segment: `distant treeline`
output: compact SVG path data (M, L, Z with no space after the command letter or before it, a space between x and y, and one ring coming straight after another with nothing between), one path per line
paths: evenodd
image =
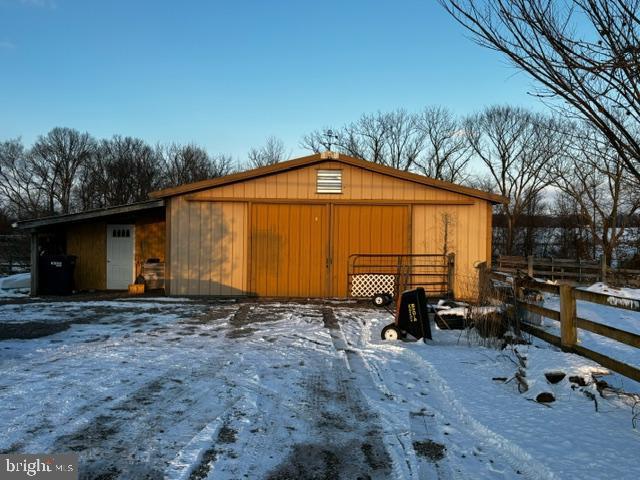
M443 107L428 107L414 113L402 109L363 115L355 121L341 126L326 126L301 137L300 146L314 153L329 149L367 160L446 181L464 184L502 195L508 199L508 203L495 207L502 221L494 239L500 253L511 255L528 255L541 240L536 238L538 226L524 220L543 215L558 218L580 218L567 234L577 236L563 240L562 255L578 258L596 251L603 252L609 259L637 252L637 246L629 246L625 229L640 209L640 188L606 138L586 124L507 105L489 107L472 115L459 118ZM250 148L245 159L235 162L229 155L213 154L194 144L168 144L152 146L141 139L117 135L109 139L96 139L89 134L66 128L55 128L28 147L18 138L0 142L0 225L12 219L60 214L146 200L150 191L228 174L236 170L273 164L288 158L284 142L271 136L263 146Z

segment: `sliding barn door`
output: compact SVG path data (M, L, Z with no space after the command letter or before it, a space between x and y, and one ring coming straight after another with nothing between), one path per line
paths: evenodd
M251 293L259 296L288 297L326 297L328 240L328 207L324 205L282 204L253 204L251 218Z
M332 233L332 277L331 288L333 296L344 297L348 294L348 260L351 254L397 254L410 253L409 238L409 210L407 206L385 206L365 205L361 206L345 205L335 205L333 210Z

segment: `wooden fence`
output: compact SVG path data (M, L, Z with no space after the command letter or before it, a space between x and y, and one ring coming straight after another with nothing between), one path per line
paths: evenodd
M0 235L0 274L10 274L19 271L28 270L30 267L30 241L28 236L22 235Z
M578 317L576 301L579 300L604 305L613 308L640 312L640 301L581 290L568 284L555 285L537 281L529 278L521 278L498 272L489 272L489 278L511 284L515 293L516 312L521 308L533 313L540 315L560 323L560 337L524 321L519 322L520 329L559 347L563 350L575 353L592 360L611 370L634 380L640 382L640 369L578 344L578 329L589 331L635 348L640 348L640 335ZM525 288L549 293L560 297L560 309L557 311L527 302L523 293Z
M612 268L606 264L606 259L603 255L599 260L582 260L540 257L506 256L500 255L495 263L497 271L508 273L526 272L529 276L539 278L554 280L566 280L578 283L593 283L598 281L631 286L640 286L640 270Z

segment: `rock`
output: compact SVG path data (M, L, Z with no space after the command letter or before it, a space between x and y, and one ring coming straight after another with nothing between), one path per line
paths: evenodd
M609 384L605 381L600 379L595 379L596 388L598 392L602 395L602 394L605 389L610 388Z
M555 401L555 398L553 394L549 392L543 392L539 394L538 394L535 400L539 403L551 403Z
M570 376L569 379L570 382L578 385L583 387L586 386L586 382L583 377L577 376Z
M429 439L425 441L414 441L413 444L414 450L418 456L424 457L434 462L441 460L445 457L446 453L446 447L439 443L433 441Z
M550 372L545 372L545 376L548 382L552 384L556 384L563 380L564 379L566 375L564 372L558 371L552 371Z

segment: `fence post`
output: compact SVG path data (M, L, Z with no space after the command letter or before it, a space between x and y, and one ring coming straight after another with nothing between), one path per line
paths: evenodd
M582 281L582 262L580 258L578 258L578 274L577 281L580 282Z
M534 259L533 255L529 255L527 258L528 264L528 275L529 277L533 277L534 275Z
M514 276L512 284L513 288L514 298L514 303L513 322L512 326L516 335L516 336L520 337L521 333L520 326L521 316L526 315L527 310L523 309L518 305L521 300L522 294L520 283L518 276Z
M482 262L476 265L478 272L478 300L481 305L489 298L489 281L487 262Z
M39 268L38 235L36 232L32 232L30 238L30 296L37 296L38 292L39 282Z
M562 284L559 285L560 293L560 310L561 332L561 346L562 350L569 351L577 344L577 324L576 301L574 288L569 285Z
M602 254L600 259L601 267L601 281L602 283L606 283L607 274L607 270L606 255Z

